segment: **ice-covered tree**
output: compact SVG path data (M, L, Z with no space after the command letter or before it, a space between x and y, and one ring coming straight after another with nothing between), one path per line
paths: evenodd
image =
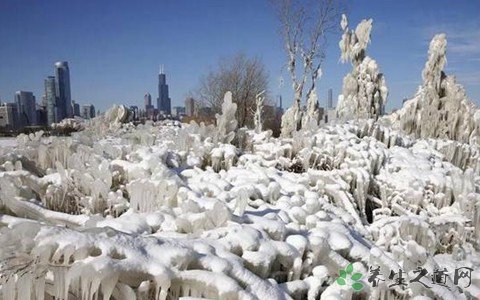
M446 62L446 54L447 42L445 34L438 34L432 40L429 47L428 58L423 71L423 83L413 98L406 102L403 108L389 117L394 127L399 127L407 133L422 138L437 138L457 140L458 141L478 145L480 141L479 137L480 111L468 99L462 85L456 83L454 76L448 76L443 72Z
M310 94L315 90L316 82L321 75L321 67L325 58L326 42L326 36L335 30L340 9L337 1L331 0L305 1L293 0L280 0L274 2L278 17L281 24L281 32L287 56L287 67L292 83L292 88L294 92L294 100L291 108L287 109L282 120L282 136L289 136L294 131L299 129L302 124L302 114L301 106L302 98L310 99Z
M341 26L344 32L341 40L339 44L341 51L341 61L345 62L349 60L352 64L353 68L351 72L344 77L342 93L339 97L337 109L337 116L341 121L345 121L353 119L376 119L384 113L384 108L387 100L388 90L386 86L384 76L380 73L379 68L375 60L366 55L366 48L370 40L370 34L372 27L372 19L360 21L355 30L349 29L347 17L342 15Z

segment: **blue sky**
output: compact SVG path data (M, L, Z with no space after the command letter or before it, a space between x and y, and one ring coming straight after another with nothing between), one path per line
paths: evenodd
M44 1L0 0L0 98L3 102L11 101L16 90L33 90L38 102L43 94L43 78L53 74L53 62L60 60L70 61L72 98L81 103L92 103L102 110L114 103L142 105L144 93L149 92L157 98L157 74L160 63L165 66L173 105L182 105L187 93L198 86L199 77L213 68L218 60L240 52L261 58L266 66L271 78L270 90L272 95L282 94L286 105L291 103L290 81L286 72L281 70L285 60L277 23L269 1L259 0L98 1ZM400 106L403 98L412 96L421 81L421 73L427 57L428 43L435 33L446 32L448 41L446 73L457 75L457 80L464 85L470 99L478 104L480 99L480 1L395 1L387 0L369 1L347 1L347 14L352 27L364 18L373 18L372 42L366 52L378 62L390 90L388 109ZM328 87L333 88L335 96L340 92L343 78L352 66L339 63L338 34L330 39L318 93L323 106ZM282 75L285 82L283 88L277 83Z

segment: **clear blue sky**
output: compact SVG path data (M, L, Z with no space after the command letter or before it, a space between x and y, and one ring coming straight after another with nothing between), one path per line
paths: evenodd
M52 1L0 0L0 98L3 102L12 100L15 90L32 90L39 102L43 93L43 78L53 74L53 62L60 60L70 61L72 98L81 103L92 103L102 110L114 103L143 105L143 96L147 91L157 98L157 76L159 63L165 65L173 105L182 105L186 94L197 86L199 77L215 65L219 58L230 56L238 52L260 57L266 65L271 78L270 89L273 95L282 94L287 105L291 103L290 81L287 72L282 72L286 84L280 88L278 83L285 57L278 31L278 24L268 1L254 0L101 1ZM428 42L435 33L446 32L448 41L448 59L447 74L454 74L465 87L469 98L479 104L480 98L480 1L389 1L385 0L369 1L347 1L350 24L355 25L363 18L373 18L372 42L367 51L378 63L386 78L390 92L388 109L399 106L404 97L411 97L421 81L421 73L427 56ZM318 93L323 106L327 88L333 87L335 96L339 93L344 75L352 68L349 64L339 64L339 35L331 37Z

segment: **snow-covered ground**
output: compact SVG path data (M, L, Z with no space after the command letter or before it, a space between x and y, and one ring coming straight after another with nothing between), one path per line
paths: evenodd
M0 137L0 147L15 147L16 145L16 138L6 137Z
M30 299L46 297L91 299L97 297L121 299L176 298L183 296L235 299L280 299L297 298L345 299L356 296L373 298L409 298L420 295L436 299L465 299L480 294L480 257L478 253L479 226L478 153L472 148L462 164L454 161L447 155L452 148L459 153L462 144L453 141L414 140L369 121L320 128L314 131L299 131L291 138L272 138L269 132L238 131L234 139L230 131L233 124L220 117L221 127L178 124L172 122L134 126L117 122L112 118L97 118L83 131L67 137L18 136L16 150L1 153L0 196L2 207L0 245L3 299ZM360 291L354 290L348 273L345 286L338 283L339 272L350 264L362 286ZM460 268L472 268L471 283L467 288L466 277L454 282L454 271ZM445 282L432 284L431 274L444 268L450 273ZM381 281L375 287L369 280L375 268L379 268ZM390 287L397 279L399 270L404 271L405 285ZM421 283L409 282L417 277L417 268L427 270ZM231 104L223 109L227 116ZM389 279L391 271L398 273Z

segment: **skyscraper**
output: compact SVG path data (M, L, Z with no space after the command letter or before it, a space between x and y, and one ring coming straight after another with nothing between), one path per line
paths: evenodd
M80 116L80 105L73 100L72 99L73 115L76 116Z
M171 113L171 100L169 97L169 88L167 83L166 85L166 76L163 71L163 68L161 68L159 74L159 79L158 88L159 96L157 99L157 105L159 112L164 113L162 114L170 115Z
M185 100L185 114L190 117L195 115L195 100L192 98L190 97Z
M95 117L95 107L91 104L87 104L89 105L83 105L81 111L81 116L85 119L90 119Z
M53 123L57 123L57 110L56 112L57 107L56 84L56 80L54 76L48 76L44 81L45 93L47 116L47 125L49 126Z
M327 109L332 109L333 107L333 93L332 89L329 89L328 92L327 105Z
M56 89L56 94L58 98L57 109L57 122L58 122L65 118L73 116L73 110L71 102L70 76L68 62L65 61L55 62Z
M8 130L14 130L18 129L18 116L17 105L14 103L3 103L0 107L0 128Z
M144 97L144 100L145 110L147 110L152 107L152 98L150 93L146 93Z
M15 102L17 106L17 109L19 124L22 127L30 125L36 125L36 107L35 98L32 92L24 91L17 91L15 94Z

